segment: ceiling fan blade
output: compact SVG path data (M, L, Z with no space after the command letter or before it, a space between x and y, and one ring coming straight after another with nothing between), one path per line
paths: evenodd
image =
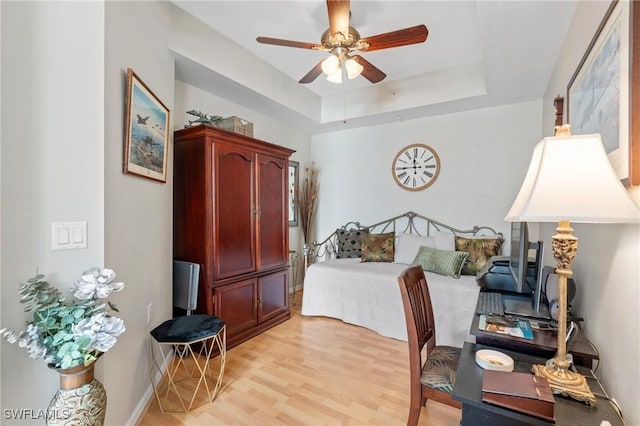
M330 33L333 34L339 32L348 37L349 31L350 9L350 0L326 0L330 27Z
M315 66L303 77L298 82L304 84L313 82L322 72L322 68L321 67L323 61L321 61Z
M267 37L257 37L256 39L259 43L290 47L302 48L307 49L325 50L323 46L319 44L313 43L295 41L289 40L279 39Z
M362 39L360 40L366 42L370 45L365 51L372 51L407 45L421 43L427 39L428 31L425 25L416 26L368 37Z
M372 83L377 83L383 80L387 75L379 69L361 56L359 55L354 55L353 57L359 64L363 66L363 70L361 74L364 77Z

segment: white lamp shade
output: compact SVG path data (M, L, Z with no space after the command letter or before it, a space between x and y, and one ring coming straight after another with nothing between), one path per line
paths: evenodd
M529 168L521 188L511 208L505 217L506 221L555 222L566 220L573 222L598 223L640 223L640 210L628 195L615 173L605 151L599 134L552 137L547 137L536 145Z
M352 58L348 58L345 62L345 66L348 78L353 79L360 75L363 70L363 67L356 59Z
M323 61L322 60L321 68L324 73L329 76L335 74L340 68L339 60L337 56L336 56L332 54L330 56Z
M340 67L337 71L332 74L327 76L327 80L333 83L342 83L342 73Z

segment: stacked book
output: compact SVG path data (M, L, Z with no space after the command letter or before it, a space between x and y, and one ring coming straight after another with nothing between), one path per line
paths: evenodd
M530 415L555 423L554 408L554 397L546 378L533 375L529 373L496 371L492 370L483 370L482 401L488 403Z

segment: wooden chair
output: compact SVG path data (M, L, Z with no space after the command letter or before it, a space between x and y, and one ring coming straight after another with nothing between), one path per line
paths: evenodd
M398 281L402 298L407 326L410 368L410 391L411 395L408 425L417 425L421 407L426 405L427 400L431 399L461 409L461 403L452 399L452 392L461 349L449 346L436 346L436 334L433 311L426 278L422 266L410 266L399 275ZM423 351L425 355L423 360Z

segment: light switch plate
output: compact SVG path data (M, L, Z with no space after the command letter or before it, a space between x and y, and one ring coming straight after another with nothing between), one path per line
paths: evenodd
M83 221L79 222L52 222L52 250L74 249L87 248L87 221Z

